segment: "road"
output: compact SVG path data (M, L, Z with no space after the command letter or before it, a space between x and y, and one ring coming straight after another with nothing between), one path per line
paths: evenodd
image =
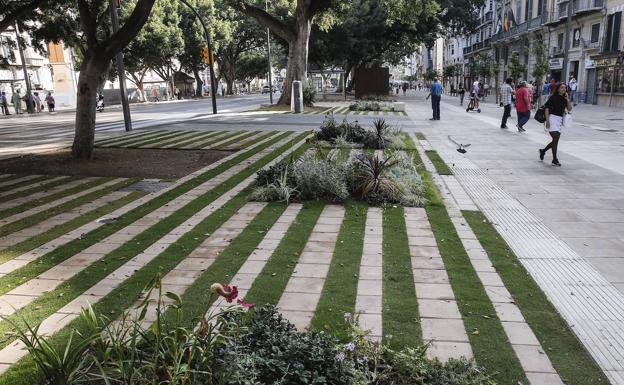
M0 159L10 157L19 154L46 151L71 142L74 135L74 113L69 111L50 114L46 112L30 116L13 116L0 119ZM210 97L200 100L192 100L152 103L141 105L132 105L131 110L134 129L140 129L167 124L172 124L212 116L212 107ZM268 102L268 95L252 95L223 98L217 100L219 113L227 113L244 111L256 108L260 104ZM124 124L121 108L116 106L96 115L96 134L107 134L124 131Z

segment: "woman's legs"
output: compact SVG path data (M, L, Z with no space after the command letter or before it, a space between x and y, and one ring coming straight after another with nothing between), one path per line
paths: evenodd
M553 131L549 132L552 139L551 142L541 151L544 153L551 149L553 154L553 161L558 161L557 156L557 151L558 143L560 136L561 133L557 131Z

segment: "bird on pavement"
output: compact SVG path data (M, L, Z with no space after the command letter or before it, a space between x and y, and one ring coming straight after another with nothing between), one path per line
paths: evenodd
M456 150L461 153L463 154L467 153L466 148L470 146L472 144L466 144L458 143L457 141L453 140L451 136L449 134L448 139L458 147Z

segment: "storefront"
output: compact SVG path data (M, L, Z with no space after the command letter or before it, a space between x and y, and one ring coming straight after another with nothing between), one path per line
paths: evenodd
M596 67L596 90L597 104L601 105L617 107L624 107L624 53L620 53L619 56L596 59L595 63Z

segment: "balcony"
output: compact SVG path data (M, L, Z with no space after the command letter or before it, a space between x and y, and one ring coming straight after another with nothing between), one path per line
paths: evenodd
M26 57L25 60L25 64L29 66L38 67L39 67L43 66L44 62L45 61L41 58L32 58Z
M471 46L463 48L463 54L466 55L467 55L467 54L472 52L472 47Z
M572 0L572 6L574 11L572 16L576 16L594 12L599 12L603 7L605 3L605 0ZM565 21L568 15L568 10L569 0L565 0L555 5L555 11L550 14L547 24L557 24Z
M552 50L552 52L551 56L555 56L562 55L563 53L563 48L561 47L552 47L551 52Z
M481 25L491 22L493 18L493 14L490 10L490 12L488 12L483 16L481 17L480 22Z

